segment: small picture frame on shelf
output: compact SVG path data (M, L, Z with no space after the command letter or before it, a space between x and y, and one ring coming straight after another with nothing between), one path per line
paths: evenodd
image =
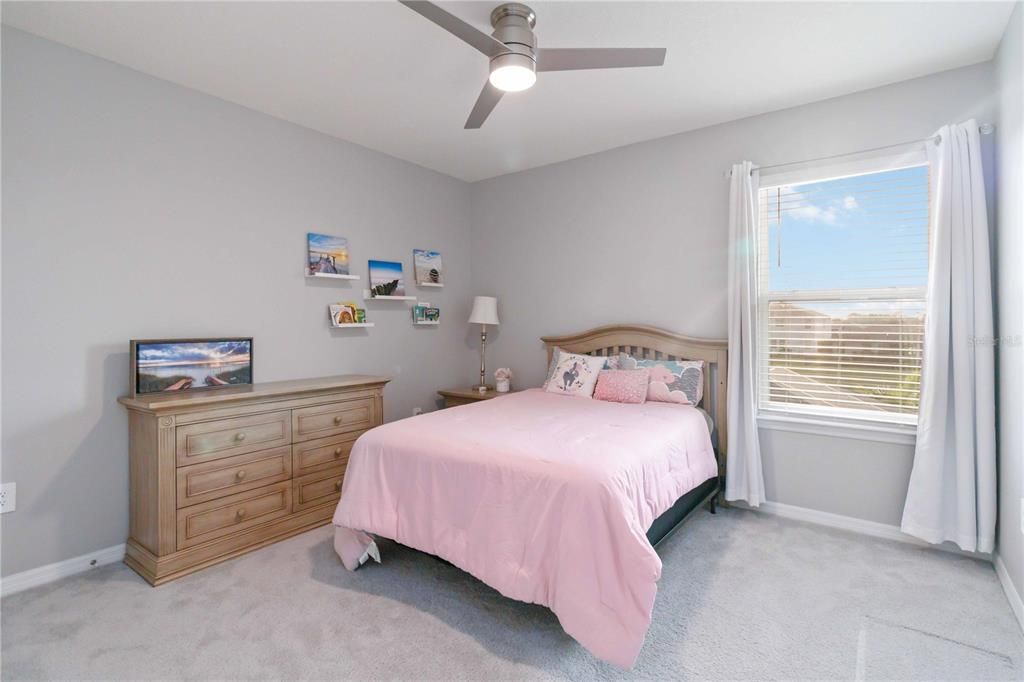
M329 311L331 322L333 326L342 326L366 323L366 309L360 308L351 302L343 302L329 305Z
M333 325L353 324L356 320L356 314L352 307L344 304L333 304L328 307Z
M349 275L349 256L347 239L340 237L309 232L307 236L307 274L311 276L328 276Z
M368 273L371 297L402 297L406 296L403 273L403 267L401 262L370 260L368 264Z
M417 285L423 287L444 287L443 268L441 254L435 251L420 249L414 249L413 254L415 280Z
M430 303L420 301L412 309L412 315L414 324L438 324L440 319L440 310L436 307L432 307Z

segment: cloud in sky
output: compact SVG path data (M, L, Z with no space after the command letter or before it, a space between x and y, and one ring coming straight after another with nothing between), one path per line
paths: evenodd
M847 195L841 199L834 199L828 202L825 207L809 202L795 208L788 209L787 213L796 219L811 222L819 222L830 225L835 225L843 212L851 212L860 208L859 203L854 195Z
M794 218L815 222L823 222L827 224L834 224L836 220L836 210L833 206L825 209L813 204L809 203L805 205L788 211Z
M242 342L223 342L144 344L138 346L138 360L140 365L161 363L186 362L227 361L231 359L248 359L250 351L249 341Z

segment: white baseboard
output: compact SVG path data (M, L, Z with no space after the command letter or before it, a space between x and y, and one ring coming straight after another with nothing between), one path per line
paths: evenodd
M1012 609L1022 630L1024 630L1024 603L1009 575L1005 565L1000 555L997 552L994 559L995 570Z
M877 537L953 553L989 561L993 560L992 555L965 551L950 543L933 545L902 532L898 526L881 523L772 501L765 501L757 509L741 503L730 502L732 505L781 517L844 530L870 536Z
M104 565L121 561L125 554L125 544L120 544L66 560L42 566L5 577L0 579L0 596L6 596L48 583Z

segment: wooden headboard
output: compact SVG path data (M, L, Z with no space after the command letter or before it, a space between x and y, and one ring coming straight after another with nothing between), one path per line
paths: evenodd
M718 437L720 470L724 471L724 464L727 445L727 340L693 338L649 326L637 325L612 325L593 329L573 335L542 337L550 363L555 346L570 352L590 355L609 356L624 352L639 358L677 360L705 360L704 387L702 407L711 415Z

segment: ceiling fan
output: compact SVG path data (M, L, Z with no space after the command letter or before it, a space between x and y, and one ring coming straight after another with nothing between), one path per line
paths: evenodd
M534 85L537 72L632 67L663 66L666 54L666 48L538 48L533 29L536 24L536 15L530 7L519 3L503 3L492 11L490 19L495 32L488 35L431 2L416 0L399 0L406 6L471 45L490 59L490 74L465 124L465 129L479 129L505 93L526 90Z

